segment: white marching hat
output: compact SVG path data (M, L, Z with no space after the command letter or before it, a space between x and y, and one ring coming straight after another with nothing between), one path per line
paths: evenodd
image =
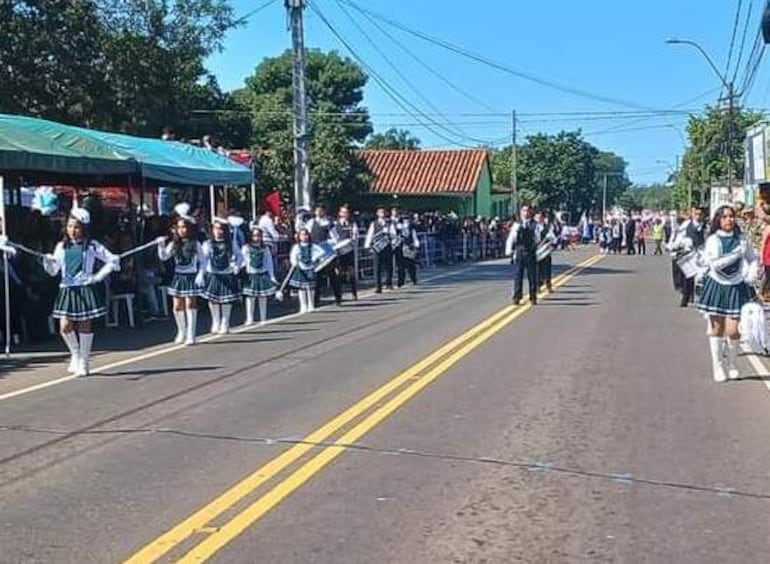
M190 206L187 202L183 202L178 204L174 207L174 212L181 218L191 223L195 223L195 218L190 215Z
M84 225L89 225L91 220L90 213L86 209L78 207L73 207L70 212L70 216L76 220L80 223Z

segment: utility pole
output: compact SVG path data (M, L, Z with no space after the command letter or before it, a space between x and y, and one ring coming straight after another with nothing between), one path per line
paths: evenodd
M306 0L284 0L290 25L290 29L292 37L293 61L292 70L294 151L294 198L295 208L312 205L312 189L310 180L309 157L308 113L305 70L305 57L303 15Z
M602 204L602 215L601 224L604 225L606 221L606 208L607 192L608 174L604 173L603 183Z
M517 182L517 152L516 111L512 110L512 139L511 162L511 184L512 190L511 194L512 200L512 216L515 217L519 209L519 202Z
M732 148L732 139L734 112L734 86L732 81L730 81L727 88L728 104L727 135L727 145L726 147L728 163L728 191L731 203L735 201L733 190L733 178L734 168Z

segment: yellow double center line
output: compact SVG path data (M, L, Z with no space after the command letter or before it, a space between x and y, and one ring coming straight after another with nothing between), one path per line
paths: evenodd
M143 548L127 560L126 564L153 563L194 535L208 535L178 561L183 563L202 562L211 557L345 451L346 447L361 438L480 345L532 308L528 302L521 306L508 306L448 343L406 370L304 438L300 442L266 464ZM212 525L213 521L305 455L319 443L326 441L356 419L374 407L374 411L256 500L222 526ZM597 254L552 280L554 288L562 286L582 270L599 262L603 257ZM397 391L387 402L375 407Z

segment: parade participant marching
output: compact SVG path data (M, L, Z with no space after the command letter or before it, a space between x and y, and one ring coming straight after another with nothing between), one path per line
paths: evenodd
M204 263L204 258L201 245L197 239L197 232L195 219L189 215L190 207L186 202L174 207L178 217L173 227L172 240L169 244L164 246L159 239L158 257L163 261L174 259L174 275L167 294L172 297L174 318L177 326L177 335L174 343L190 345L194 344L197 331L198 298L202 292L196 284L196 278Z
M270 249L263 240L263 232L256 224L252 223L250 233L251 237L249 243L243 246L242 251L246 268L247 280L243 290L246 308L246 325L252 325L254 321L254 315L255 301L259 307L259 320L261 325L267 318L267 299L276 294L277 281L275 277L273 257Z
M419 247L420 245L416 230L412 224L408 215L405 215L394 227L396 235L394 239L396 245L393 251L396 257L397 275L397 284L399 288L404 285L407 271L413 284L417 285L417 260Z
M243 257L239 248L234 246L229 231L229 225L226 219L214 218L212 225L212 238L203 243L202 250L205 261L205 270L199 271L196 283L204 288L202 294L208 301L212 319L211 333L225 334L229 332L232 304L240 300L240 289L237 274L243 264Z
M325 243L332 245L336 243L332 229L332 222L327 218L325 205L317 205L314 209L314 217L305 224L305 227L310 233L313 244L318 245ZM337 272L338 266L337 261L333 260L325 267L316 274L315 301L314 306L318 308L327 279L332 288L337 306L341 303L341 288Z
M356 223L350 220L350 208L346 205L340 208L338 214L338 218L333 227L334 236L338 242L350 240L353 245L338 250L338 261L340 273L340 292L343 279L346 279L350 285L353 299L357 301L357 287L356 256L358 244L359 231Z
M552 292L552 253L557 241L551 224L542 212L538 212L535 217L537 234L539 241L536 253L538 281L538 291L544 283L548 291Z
M520 220L512 225L506 244L506 256L512 256L514 268L514 287L513 300L514 304L520 305L523 295L523 279L526 271L530 300L531 305L537 305L537 273L536 250L539 243L539 236L534 222L532 218L532 209L525 204L520 211Z
M694 206L691 210L690 218L681 224L678 229L674 241L668 248L677 261L688 257L695 259L694 253L699 253L705 244L707 228L703 221L703 211ZM691 272L689 276L676 263L680 270L680 289L682 296L679 307L687 307L694 297L696 274Z
M312 312L315 308L314 303L316 283L315 262L313 258L314 248L309 230L305 228L301 228L298 234L298 242L293 245L290 254L290 260L293 270L289 284L293 288L297 289L300 303L300 313Z
M392 255L391 240L394 234L392 224L386 217L386 212L384 207L381 206L376 208L376 218L370 225L368 229L365 241L364 248L372 250L374 255L374 266L376 282L376 293L382 293L383 276L385 284L388 289L392 289L393 268Z
M89 359L94 336L93 329L93 321L105 315L104 290L94 285L105 280L110 273L119 270L119 257L113 254L97 241L89 239L88 230L90 215L86 209L74 207L71 211L66 226L63 240L57 244L52 254L44 256L43 265L47 273L52 276L61 275L59 290L51 316L60 320L61 335L71 354L68 371L78 376L89 375ZM94 264L97 259L103 263L102 268L94 275Z
M736 362L736 358L740 347L739 321L742 306L754 299L754 290L745 280L744 268L757 260L752 245L741 233L736 223L736 214L731 206L723 205L717 209L705 245L705 256L709 269L704 282L703 290L697 301L698 310L709 316L710 327L709 340L714 380L719 382L740 377ZM726 355L722 351L726 347Z

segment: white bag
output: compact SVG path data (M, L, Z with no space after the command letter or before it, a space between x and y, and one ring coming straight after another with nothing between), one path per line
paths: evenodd
M754 302L750 302L742 306L739 326L739 330L742 340L754 354L767 354L766 328L765 313L761 304Z

